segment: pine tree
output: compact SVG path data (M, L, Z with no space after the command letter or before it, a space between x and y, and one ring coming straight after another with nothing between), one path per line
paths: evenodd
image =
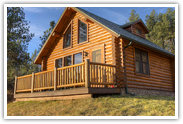
M175 10L168 8L166 12L167 13L161 13L157 14L154 9L150 15L146 15L146 25L149 30L149 34L147 35L147 39L153 42L163 48L167 50L168 51L172 52L174 55L175 51Z
M135 9L131 10L130 17L129 18L129 22L133 22L139 19L139 14L135 12L137 11L133 10ZM127 20L126 23L128 23Z
M50 28L48 30L44 31L44 35L41 37L40 35L40 39L42 42L43 43L39 44L39 48L38 51L40 51L42 47L48 38L51 33L51 32L53 29L55 25L55 21L51 21L50 24Z
M41 71L41 67L37 64L34 64L34 61L38 53L39 52L35 49L31 56L30 67L29 73L36 72L34 73L39 72Z
M28 24L31 23L26 20L25 19L25 14L23 10L23 8L17 7L8 7L7 10L7 66L7 79L9 83L13 82L14 80L14 76L17 75L17 76L22 74L21 70L25 60L29 58L26 57L30 57L27 54L27 47L29 43L34 35L35 34L29 33L29 28Z
M152 33L152 31L154 27L158 20L158 13L153 9L150 14L151 15L146 15L146 20L145 18L146 24L147 29L148 27L149 32L150 33L146 35L146 38L151 41L154 41L156 39L153 39L154 35L154 33Z

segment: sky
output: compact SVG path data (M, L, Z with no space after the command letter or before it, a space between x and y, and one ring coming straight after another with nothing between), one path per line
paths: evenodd
M44 31L46 31L50 27L49 25L51 21L55 21L57 23L65 8L66 7L24 7L25 17L26 20L30 21L29 25L30 27L30 33L34 33L35 35L29 43L28 48L28 52L29 52L31 56L35 49L38 49L39 45L41 42L41 41L39 37L43 35ZM150 14L153 9L158 13L165 13L168 7L80 7L83 8L85 10L90 12L99 16L115 23L121 25L125 24L129 17L132 9L134 9L139 15L143 22L145 23L145 16Z

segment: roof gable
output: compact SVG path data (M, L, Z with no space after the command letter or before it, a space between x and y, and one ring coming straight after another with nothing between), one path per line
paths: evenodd
M36 64L40 64L41 62L41 56L43 56L48 52L49 48L49 47L53 42L50 41L55 41L56 37L55 38L54 34L57 34L63 31L64 29L64 23L72 17L72 13L74 15L75 12L78 12L82 14L92 21L93 21L109 31L114 35L118 37L122 37L133 41L137 43L153 49L169 55L173 56L175 55L167 51L155 44L150 41L137 36L127 31L122 28L121 27L121 26L110 21L96 15L80 8L78 7L67 7L62 14L56 25L52 31L50 35L40 51L36 58L34 62ZM137 23L139 20L133 23L133 24ZM143 22L141 23L146 27ZM61 27L63 28L60 28Z
M149 31L145 24L144 23L141 19L139 19L133 22L130 22L120 26L120 27L124 29L125 28L130 27L132 25L140 24L141 26L144 30L146 34L150 32Z

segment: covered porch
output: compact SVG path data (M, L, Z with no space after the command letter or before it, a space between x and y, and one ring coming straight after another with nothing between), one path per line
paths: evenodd
M37 73L31 73L33 74L17 77L15 77L15 81L14 98L18 99L17 100L17 101L28 100L44 100L48 99L53 100L62 99L72 98L70 99L77 98L88 97L92 97L92 94L113 94L120 93L120 89L118 87L117 89L116 80L116 66L114 65L100 63L92 62L91 63L89 59L87 59L82 63L81 63L69 66L58 68L55 67L54 70L49 71L45 71Z

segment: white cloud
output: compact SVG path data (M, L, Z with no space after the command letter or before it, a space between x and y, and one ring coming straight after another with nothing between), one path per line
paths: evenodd
M42 11L41 7L24 7L24 10L27 11L37 13L42 12Z
M47 7L45 8L51 9L60 10L64 10L66 8L64 7Z
M34 38L35 37L39 37L43 35L44 31L42 28L34 25L30 25L30 32L35 34Z

